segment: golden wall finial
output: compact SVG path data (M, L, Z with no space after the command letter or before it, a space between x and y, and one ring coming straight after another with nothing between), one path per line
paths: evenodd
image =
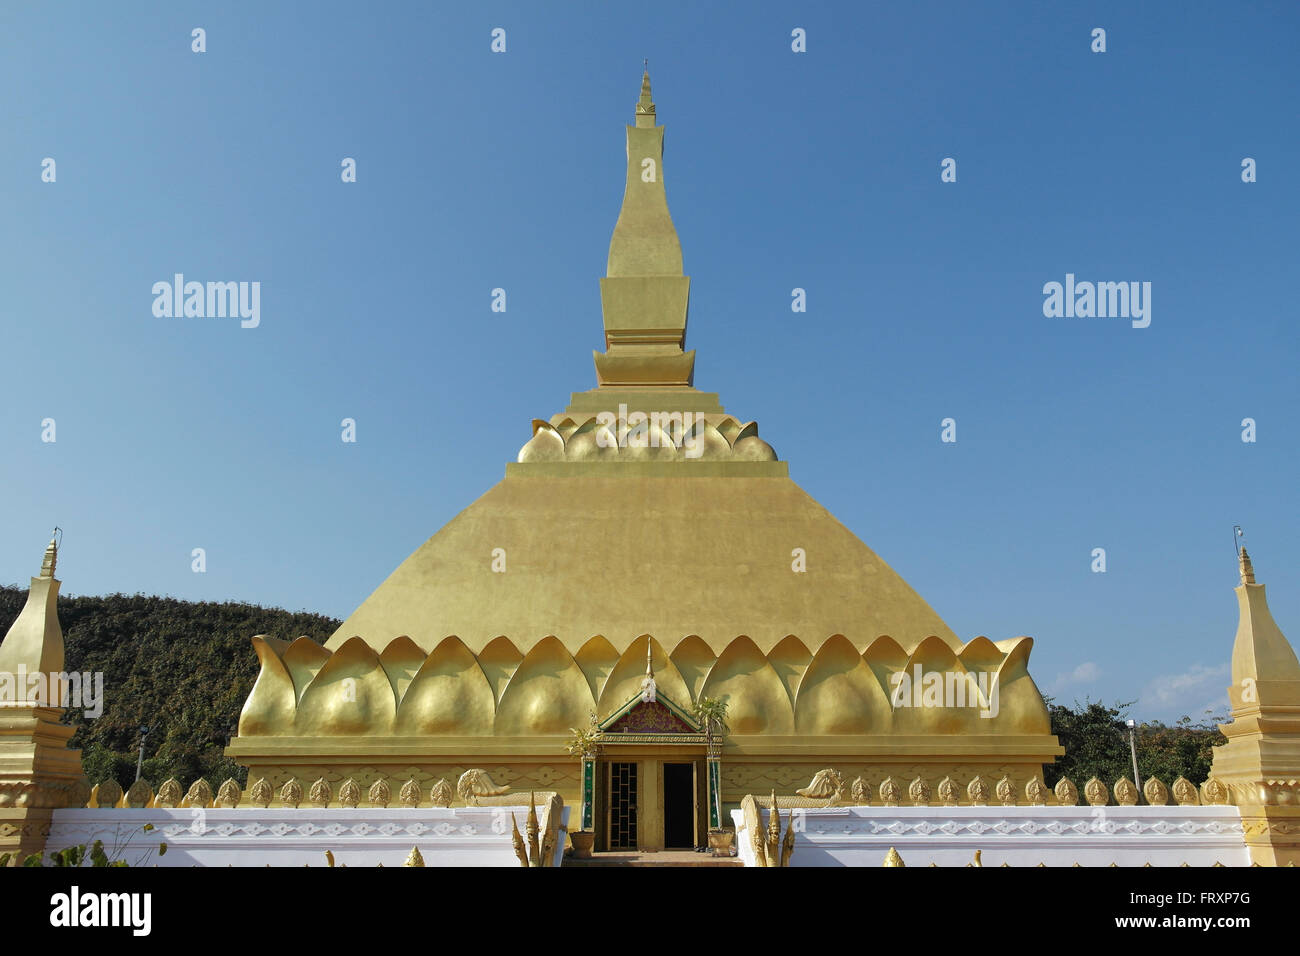
M213 794L210 786L204 778L198 778L189 788L182 802L182 807L189 808L210 808L213 803Z
M173 776L161 785L155 797L154 806L160 808L177 808L185 797L177 779Z
M340 787L338 797L340 805L346 808L355 809L360 803L362 795L358 784L350 776Z
M1228 805L1230 793L1226 786L1219 780L1212 776L1202 785L1203 805Z
M1177 803L1181 806L1194 806L1199 805L1199 795L1196 787L1180 775L1175 781L1172 787L1172 792Z
M1162 806L1168 804L1169 790L1159 778L1152 776L1145 781L1142 788L1148 804L1152 806Z
M214 801L214 806L222 808L234 808L238 806L242 798L242 791L233 778L229 778L220 785Z
M128 789L124 797L125 806L134 809L148 808L154 799L154 793L151 787L145 779L139 777Z
M891 846L883 863L883 867L905 867L905 864L895 847Z
M312 806L319 808L327 808L333 797L333 789L322 776L310 786L308 798Z
M422 790L418 782L412 777L401 786L399 793L399 800L402 806L409 808L414 808L418 807L422 799Z
M92 791L92 799L98 808L116 808L123 799L124 795L121 787L116 780L110 778L95 786Z
M455 792L449 783L445 779L439 778L431 788L430 794L431 804L436 807L450 808L454 800Z

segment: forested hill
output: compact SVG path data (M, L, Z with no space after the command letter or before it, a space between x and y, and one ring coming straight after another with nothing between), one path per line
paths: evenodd
M260 669L250 639L258 633L289 640L304 635L322 644L341 622L321 615L233 603L198 603L154 596L113 594L108 596L60 597L57 605L66 647L66 671L103 672L103 714L87 720L80 710L70 712L66 721L78 728L71 745L82 748L84 769L93 784L112 776L125 788L135 779L140 724L150 726L142 775L155 787L174 775L185 787L202 775L215 790L224 779L234 776L243 786L244 774L222 754L229 737L235 734L239 713ZM27 590L0 586L0 636L5 634L25 603Z

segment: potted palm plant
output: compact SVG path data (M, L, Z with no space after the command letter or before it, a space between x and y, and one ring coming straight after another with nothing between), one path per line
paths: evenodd
M706 751L709 757L706 768L711 775L725 738L730 732L726 722L727 702L724 698L713 698L703 697L695 705L694 714L705 735ZM712 803L712 815L719 824L709 829L708 842L714 856L730 856L734 837L734 830L723 828L719 787L720 781L710 777L711 782L709 787Z
M568 753L580 761L580 791L582 795L582 804L579 809L579 827L569 831L569 838L576 858L590 858L594 847L595 831L589 828L591 813L591 790L594 783L594 763L604 733L598 728L594 713L588 729L571 728L572 736L567 745Z

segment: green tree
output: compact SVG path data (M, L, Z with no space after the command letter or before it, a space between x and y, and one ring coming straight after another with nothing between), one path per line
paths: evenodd
M1120 702L1110 706L1095 701L1075 702L1074 708L1056 704L1051 698L1045 697L1051 721L1051 730L1065 749L1065 755L1045 768L1044 781L1050 788L1063 777L1069 777L1079 788L1094 775L1111 788L1120 777L1133 777L1127 715L1134 702ZM1169 787L1179 775L1199 786L1208 778L1214 747L1227 741L1215 724L1228 718L1211 716L1208 711L1205 720L1197 723L1185 715L1172 727L1157 721L1142 723L1136 727L1136 745L1139 771L1143 780L1156 775Z

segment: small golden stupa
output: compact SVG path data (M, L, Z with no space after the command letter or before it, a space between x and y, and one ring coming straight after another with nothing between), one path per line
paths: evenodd
M1239 624L1234 641L1231 664L1232 685L1228 689L1232 721L1220 727L1228 741L1214 750L1209 786L1215 781L1226 790L1225 801L1236 805L1241 815L1244 835L1253 863L1265 866L1289 866L1300 862L1300 660L1270 613L1264 585L1258 582L1248 551L1243 546L1238 553L1240 584L1235 588L1239 609Z
M1044 702L1027 669L1031 638L961 640L885 562L798 486L754 422L726 412L715 395L694 388L694 352L684 351L690 284L666 199L663 142L646 73L627 138L626 187L601 284L605 350L594 353L597 387L573 394L565 411L532 422L532 433L500 481L408 557L341 626L323 648L309 640L253 639L262 666L228 753L277 789L286 779L414 779L423 791L474 770L466 796L534 790L558 792L567 803L586 805L583 824L596 831L596 848L697 847L746 793L788 792L819 775L808 796L832 800L846 779L1012 779L1029 780L1060 753ZM725 701L728 732L720 748L696 718L696 704L706 698ZM593 723L604 734L588 762L568 756L566 742ZM769 381L778 369L755 370Z

